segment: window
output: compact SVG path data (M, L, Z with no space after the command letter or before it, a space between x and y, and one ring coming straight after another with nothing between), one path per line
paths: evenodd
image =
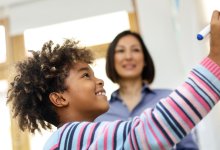
M10 150L12 150L11 131L11 123L9 109L6 105L6 95L8 87L8 84L6 80L0 80L0 116L1 120L0 129L0 141L1 149Z
M1 25L0 26L0 63L2 63L6 62L6 46L5 31L5 27Z
M109 43L116 35L117 34L122 31L130 28L129 21L129 17L127 12L125 11L119 11L121 12L117 12L98 16L87 18L72 21L53 25L38 28L26 30L24 33L25 44L25 48L29 50L36 50L41 49L42 44L46 41L52 40L57 43L62 43L65 38L73 38L77 40L80 40L80 43L84 46L91 46L105 43Z

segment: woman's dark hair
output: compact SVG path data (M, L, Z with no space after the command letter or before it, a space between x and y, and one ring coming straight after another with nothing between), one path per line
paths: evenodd
M62 46L58 44L54 46L52 40L44 44L41 51L32 51L33 57L30 57L25 60L21 62L17 63L16 67L17 71L14 79L11 83L8 92L8 96L7 103L12 103L13 117L18 117L18 122L20 129L24 131L26 129L33 133L37 130L40 131L41 127L45 129L51 129L51 124L57 126L59 123L59 119L57 114L53 105L49 99L49 94L52 92L64 92L67 88L64 83L64 81L68 75L71 68L75 66L73 65L78 62L85 62L89 64L92 63L93 59L92 53L87 49L78 47L78 42L72 40L66 39Z
M109 78L112 82L117 83L119 82L120 78L117 72L116 73L114 57L115 53L115 49L120 39L128 35L134 36L140 43L143 51L144 59L144 63L146 64L143 69L142 74L142 79L147 81L149 84L152 83L155 75L155 70L153 61L143 40L139 34L138 33L127 30L118 34L110 44L107 51L106 62L106 73Z

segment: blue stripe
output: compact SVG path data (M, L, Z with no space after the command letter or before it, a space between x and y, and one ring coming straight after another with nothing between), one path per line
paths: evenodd
M182 109L180 110L184 113L194 126L195 126L195 123L192 119L180 105L174 100L172 99L174 98L170 97L175 104L176 104L179 109Z
M93 132L92 133L91 142L88 144L93 143L94 137L97 129L101 123L102 122L98 122L94 128Z
M124 145L127 135L126 131L128 123L127 121L124 126L123 133L123 140L122 138L123 142L123 148L124 150Z
M131 135L131 126L133 122L129 121L129 124L127 129L127 133L132 140ZM133 145L132 144L132 149L134 149Z
M72 141L69 141L71 131L75 126L75 125L74 123L71 127L70 125L70 128L67 133L66 136L64 144L64 149L67 149L67 145L70 144L68 143Z
M74 135L74 131L75 133L77 126L81 123L77 123L75 124L73 129L68 131L69 133L70 131L70 136L69 141L70 141L67 146L67 149L70 150L72 149L72 143ZM65 139L68 140L68 138Z
M185 137L186 133L186 132L182 126L178 123L176 119L166 107L160 102L161 107L163 108L171 119L174 124L177 128L177 129L181 131L181 132Z
M132 150L135 150L133 143L131 132L130 132L129 136L131 140L132 143L131 144Z
M128 133L129 131L130 133L131 127L132 122L130 120L127 130L127 135Z
M148 113L147 115L149 119L149 123L153 130L156 135L161 143L163 143L163 147L166 147L169 142L168 143L158 127L156 125L154 121L153 122L152 114ZM155 148L160 149L160 147L158 142L156 139L157 144L152 147L152 149L157 149Z
M61 144L62 137L65 131L69 126L71 123L68 123L62 131L62 132L60 136L59 142L61 142L58 144L58 148L57 149L59 150L60 148L60 144ZM65 139L64 138L64 140L65 140Z
M113 145L114 143L113 148L115 150L117 146L117 133L119 125L124 121L119 121L116 126L115 129L114 135L113 135L114 137L113 142L114 140Z
M160 124L156 118L154 114L155 113L152 113L152 117L154 121L158 127L159 129L160 127L160 129L168 141L169 141L170 145L174 145L174 143L167 133L164 129Z
M84 135L87 128L89 124L87 124L83 130L82 135L80 141L80 149L84 148L83 147Z
M165 118L167 119L167 122L175 132L176 133L178 137L182 139L186 133L183 129L178 123L174 117L172 115L160 101L159 104L163 109L163 110L159 107L157 105L157 107L164 117ZM182 131L179 131L180 130Z
M176 93L185 101L192 110L193 112L194 110L194 112L200 119L201 121L202 117L202 116L198 110L193 106L191 102L189 102L189 100L182 95L178 90L175 90ZM189 86L191 86L190 84Z
M218 94L216 95L220 95L220 89L219 91L220 87L220 83L218 79L215 77L217 76L215 76L205 68L203 67L199 67L195 69L193 69L194 74L195 73L196 74L206 82L206 85L207 83L212 90L213 88L213 91L216 91L214 92ZM203 73L200 72L205 72L206 76L209 76L213 81L211 81L204 76ZM216 82L212 83L214 81L214 78Z
M136 126L134 127L133 125L134 130L133 128L132 132L134 136L134 141L135 143L134 144L137 143L136 145L138 149L139 150L140 150L137 139L136 134L136 129L135 131ZM135 124L137 121L134 121ZM132 145L133 145L133 144L132 144Z
M207 93L196 84L193 80L194 79L189 78L187 82L186 83L190 84L192 87L197 93L200 97L202 97L203 100L209 107L210 110L214 105L214 103L209 95L207 95Z

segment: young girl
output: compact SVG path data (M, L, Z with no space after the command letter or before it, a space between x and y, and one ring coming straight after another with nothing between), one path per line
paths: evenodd
M98 149L168 149L187 135L190 131L211 109L219 100L220 94L220 41L220 12L214 10L211 23L211 48L209 56L202 61L199 65L192 70L187 80L167 97L161 100L154 109L147 109L139 116L130 121L125 122L120 120L112 122L99 122L97 123L91 122L97 117L107 111L109 107L106 99L103 81L95 77L93 72L89 65L92 61L92 56L90 51L78 47L76 42L66 40L62 46L56 45L53 49L53 43L51 42L45 44L40 52L33 52L33 57L17 64L17 74L12 83L8 95L8 103L11 102L14 116L18 117L19 125L22 130L28 129L31 133L43 127L44 129L51 128L51 124L59 127L48 140L43 148L53 150L61 149L65 150Z

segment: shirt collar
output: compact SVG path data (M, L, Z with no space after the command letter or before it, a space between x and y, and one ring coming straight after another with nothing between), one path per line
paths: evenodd
M114 91L111 95L110 101L108 102L121 101L122 101L120 97L119 96L119 89L118 89ZM142 93L143 96L143 93L150 93L150 92L154 93L154 91L150 89L148 84L144 83L142 85L142 91L141 89Z

